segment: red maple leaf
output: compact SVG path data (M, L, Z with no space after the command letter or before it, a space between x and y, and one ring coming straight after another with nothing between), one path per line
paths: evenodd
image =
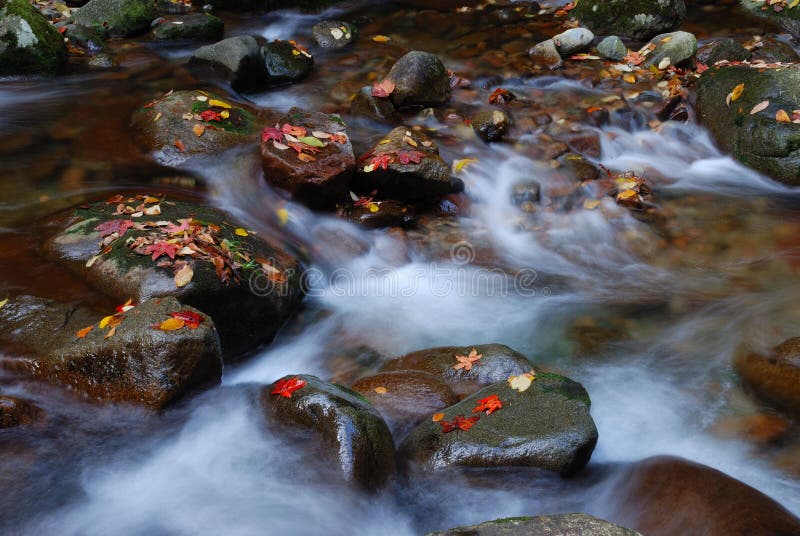
M382 168L383 170L387 170L389 165L394 161L394 157L388 153L384 153L374 156L370 161L370 165L375 169Z
M267 142L273 140L278 142L282 142L284 136L282 132L276 128L272 127L265 127L262 132L262 142Z
M294 126L288 123L287 123L282 126L281 131L286 134L297 137L304 137L307 133L307 129L303 127L298 126Z
M136 306L137 305L132 302L132 299L128 299L124 304L116 306L116 312L119 313L124 313L128 311Z
M419 164L426 155L425 153L419 151L415 151L402 151L398 153L398 159L401 165L407 165L411 163Z
M189 217L184 219L179 219L178 221L182 225L177 226L170 222L169 225L164 227L164 231L168 234L179 234L190 229L190 224L191 220Z
M331 141L336 143L343 144L347 143L348 139L346 135L345 134L337 133L332 133L330 137Z
M166 254L170 259L174 259L179 247L177 244L173 244L162 240L145 247L144 254L152 254L152 260L154 261L162 255Z
M485 398L478 400L478 405L471 411L474 413L485 412L487 416L490 415L497 410L502 409L503 405L496 393Z
M384 79L383 81L379 83L377 82L373 84L372 93L371 93L373 97L382 98L388 98L395 89L395 83L388 79Z
M503 88L498 88L493 91L488 100L489 104L503 104L512 101L517 97L513 93Z
M98 225L95 229L100 232L100 237L103 238L112 234L117 233L119 237L123 236L129 228L133 227L135 223L130 220L120 219L116 219L112 220L109 220Z
M282 379L276 382L274 387L270 393L274 395L278 395L287 398L291 398L293 392L298 390L305 386L307 382L297 376L289 379Z
M221 122L222 118L219 112L210 109L204 111L200 113L200 116L203 121L210 122L214 121L217 122Z
M458 430L467 431L479 420L479 416L475 416L467 418L463 415L459 415L455 417L453 421L449 422L443 420L438 423L442 426L442 432L447 433Z
M187 328L192 329L197 329L202 321L203 321L203 317L197 313L187 310L182 311L170 313L170 316L179 320L183 320Z

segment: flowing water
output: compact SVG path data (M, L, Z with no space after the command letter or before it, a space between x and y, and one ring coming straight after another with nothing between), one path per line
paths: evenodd
M544 210L524 216L510 201L512 187L521 179L537 179L545 193L562 180L546 159L536 159L514 147L441 137L444 159L477 158L462 173L471 209L452 226L463 239L445 247L428 241L410 248L408 239L382 231L365 231L338 218L286 202L263 182L251 150L224 154L185 177L153 164L129 139L127 120L132 108L173 87L191 87L191 78L179 65L192 48L147 45L122 45L121 66L107 73L76 72L54 80L0 81L0 174L0 288L7 293L28 292L90 304L106 302L72 276L47 263L37 253L48 230L41 217L123 187L149 185L162 191L191 192L242 218L249 227L305 250L311 259L311 287L302 312L259 354L225 370L223 385L156 416L126 407L100 407L81 403L57 390L0 377L4 393L25 394L49 413L46 427L0 431L0 532L7 534L116 535L251 534L411 534L507 516L582 511L605 517L611 514L616 476L623 464L659 454L677 455L715 467L761 490L800 515L800 466L785 461L799 448L796 433L778 447L718 434L718 420L763 409L740 388L730 366L732 356L743 348L764 349L796 333L800 313L797 274L798 190L779 185L723 155L697 124L672 122L655 131L636 121L616 121L599 131L602 151L597 161L614 170L632 170L647 177L668 217L662 223L676 239L666 240L656 227L606 199L597 210ZM503 342L529 356L537 365L564 372L587 387L600 438L590 464L582 475L567 480L526 469L458 474L420 484L401 480L375 496L340 487L326 464L287 444L280 434L266 427L249 402L248 390L292 372L351 380L391 357L428 346L488 343ZM322 15L298 15L292 11L229 19L228 35L253 32L272 38L305 37L313 21L333 15L366 21L362 34L390 33L395 41L440 53L449 67L469 68L446 38L424 34L412 23L414 11L389 4L339 9ZM385 72L386 61L365 36L354 51L318 55L316 74L307 82L253 97L257 105L279 109L294 106L340 110L343 93L365 85L368 72ZM519 95L544 96L587 91L583 85L556 76L504 84ZM363 125L350 132L361 150L385 132L384 126ZM581 327L606 327L607 341L582 346ZM283 206L290 214L287 226L280 228L275 211ZM364 359L343 358L357 348L369 348Z

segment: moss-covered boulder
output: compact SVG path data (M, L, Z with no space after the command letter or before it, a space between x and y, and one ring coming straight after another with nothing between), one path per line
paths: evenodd
M771 6L764 0L740 0L740 2L746 12L758 18L769 20L782 28L796 38L800 38L800 10L795 7L788 10L785 5ZM783 8L776 10L775 7Z
M470 394L486 386L505 380L510 376L523 374L531 370L534 366L526 357L505 345L497 344L478 345L459 347L436 347L413 352L385 363L380 371L419 370L434 375L449 385L457 394ZM469 357L481 356L470 364L469 368L462 366L456 356Z
M686 7L683 0L580 0L571 12L573 16L597 35L615 35L643 40L663 32L667 32L677 28L681 25L686 14Z
M648 55L645 64L647 66L659 66L665 63L678 66L688 64L697 52L698 46L695 36L691 33L683 31L676 31L655 36L649 43L649 46L653 48L652 52Z
M732 61L740 61L749 60L753 54L742 45L742 44L731 38L719 38L708 42L698 49L696 57L698 62L702 63L708 66L712 66L719 61L725 60Z
M172 297L149 299L123 312L108 311L104 313L30 296L13 297L0 311L0 341L11 350L12 357L0 359L0 367L13 372L30 376L62 386L96 401L133 403L157 410L192 390L217 384L221 378L222 364L219 340L212 320L201 312L183 304ZM192 318L191 328L184 323L179 329L169 330L156 329L175 312Z
M438 421L426 420L409 434L399 448L399 455L413 469L421 468L426 471L442 470L453 467L535 467L565 474L575 473L588 463L598 438L598 433L590 413L590 398L581 384L559 375L541 372L523 391L512 387L509 381L503 381L482 389L442 412ZM503 405L499 409L485 406L486 401L493 399Z
M783 109L788 115L800 107L800 64L779 68L756 69L746 66L732 66L714 67L703 73L696 86L696 106L700 122L707 127L720 147L745 164L779 181L793 185L800 184L800 124L777 121L776 114ZM727 98L739 84L743 84L743 89L737 100ZM751 113L754 107L764 101L768 101L768 105L763 110Z
M280 247L244 229L229 215L198 203L140 194L131 197L116 196L105 202L93 203L53 222L65 229L46 243L47 253L103 292L122 302L129 298L138 303L154 297L173 296L211 316L219 331L225 357L233 357L270 341L303 298L300 287L301 267L299 261Z
M153 34L156 39L163 40L218 40L222 38L224 33L224 22L219 18L208 13L191 13L189 14L169 15L159 18L154 25Z
M640 533L583 513L548 515L529 517L517 517L500 519L486 522L476 525L453 528L445 531L431 533L427 536L519 536L524 535L541 536L641 536Z
M133 113L132 124L136 141L146 152L151 152L156 160L165 165L178 166L193 158L216 154L223 150L247 143L257 143L260 126L259 110L237 103L222 95L198 90L183 90L172 92L146 104Z
M800 415L800 336L786 340L765 355L754 353L744 354L736 357L734 364L735 369L745 384L753 390L759 397L793 414Z
M91 0L79 9L72 19L76 24L85 26L103 34L114 37L121 37L132 36L147 32L150 28L151 23L158 15L155 0Z
M36 74L54 74L63 66L67 57L67 51L63 38L44 16L26 0L0 0L0 76Z
M325 382L313 375L285 376L261 391L262 406L267 416L300 432L302 441L308 445L315 445L321 459L331 459L340 466L344 479L370 489L381 487L395 470L395 454L393 440L386 423L368 401L357 393L338 385Z

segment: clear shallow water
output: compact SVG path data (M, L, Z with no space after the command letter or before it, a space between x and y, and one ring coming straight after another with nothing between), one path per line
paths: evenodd
M462 173L472 206L459 223L464 235L463 251L415 249L391 234L364 231L332 216L315 214L276 195L259 179L257 161L244 150L190 170L206 182L208 202L235 213L252 229L280 237L309 251L317 278L301 315L262 353L225 371L223 385L155 418L132 409L85 406L53 390L6 381L3 392L26 394L46 408L52 419L45 435L35 430L0 434L0 448L17 456L0 458L1 511L14 513L0 523L4 533L85 535L196 534L411 534L507 516L584 511L606 518L611 513L617 472L621 464L660 454L674 454L718 468L770 495L796 514L800 513L800 481L747 441L716 436L712 425L723 415L759 410L759 405L743 395L730 368L730 357L742 346L764 349L792 334L798 320L796 275L783 262L785 252L770 232L776 225L796 223L796 189L781 186L723 156L697 125L667 124L658 132L616 127L603 130L601 162L610 168L644 173L676 222L695 232L689 246L682 249L607 198L598 210L542 211L526 217L509 202L510 190L519 179L534 178L546 189L560 181L547 161L537 161L510 148L467 141L442 147L447 160L472 156L479 160ZM526 354L538 365L562 371L587 386L600 439L588 469L580 477L567 480L525 469L435 477L429 481L397 482L378 495L368 496L340 487L327 466L265 425L251 404L249 391L288 373L345 374L335 356L362 345L374 349L380 360L427 346L475 344L500 341ZM11 118L7 128L16 135L50 121L44 114L24 112L33 102L68 113L85 89L102 93L103 80L79 77L53 88L46 81L0 86L0 110ZM137 184L125 176L109 172L85 175L77 184L43 174L42 179L10 191L3 201L13 210L45 202ZM577 352L570 329L579 318L621 322L626 334L588 352ZM277 109L327 103L316 79L288 90L255 96L257 104ZM255 29L268 37L289 37L313 18L281 14ZM491 246L493 262L527 278L499 278L474 256L479 243ZM530 87L552 93L575 90L576 84L548 78ZM93 112L114 109L123 118L126 106L113 99ZM277 209L288 209L288 225L278 225ZM152 88L142 81L133 94L149 95ZM20 151L29 157L41 149L34 144ZM29 224L9 226L23 234ZM350 240L332 240L332 231Z

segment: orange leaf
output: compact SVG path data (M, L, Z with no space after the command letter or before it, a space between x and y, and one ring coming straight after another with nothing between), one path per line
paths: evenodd
M785 110L781 109L776 113L775 119L779 122L791 122L791 120L789 116Z
M275 387L272 389L271 394L281 396L287 398L291 398L293 392L298 390L305 386L308 382L298 377L294 377L290 379L282 379L275 383Z
M76 333L76 337L79 338L85 338L90 331L94 328L94 324L84 328L77 331Z
M434 414L433 413L432 420L434 422L438 422L442 420L444 418L445 414L441 412L439 412Z
M201 137L205 131L205 126L204 126L200 124L196 124L193 126L193 130L194 134L198 137Z
M174 142L174 146L181 152L185 152L185 147L184 143L180 140L177 140Z
M474 347L468 356L461 356L457 355L453 357L459 362L451 367L454 369L457 370L463 369L467 371L471 370L473 364L484 356L482 354L478 354L476 349Z
M503 405L499 398L497 394L493 394L488 397L478 400L478 404L472 411L472 413L484 412L488 415L490 415L495 411L502 409Z

